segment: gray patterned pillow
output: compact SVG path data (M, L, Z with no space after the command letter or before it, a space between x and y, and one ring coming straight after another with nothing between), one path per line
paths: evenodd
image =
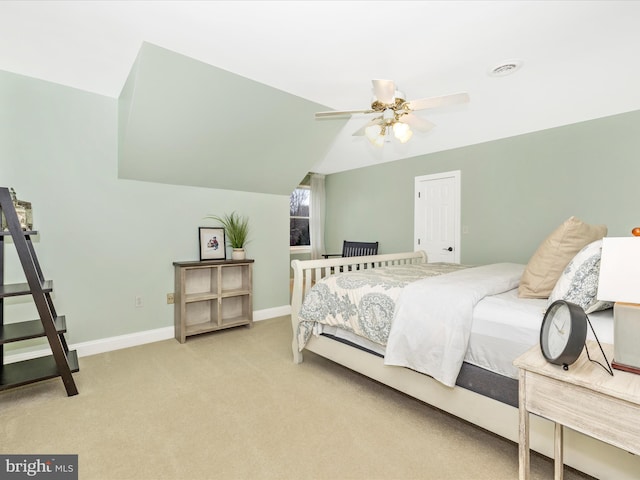
M600 301L596 297L599 277L602 240L597 240L583 247L565 268L549 297L549 305L557 300L565 300L581 306L586 314L614 307L613 303Z

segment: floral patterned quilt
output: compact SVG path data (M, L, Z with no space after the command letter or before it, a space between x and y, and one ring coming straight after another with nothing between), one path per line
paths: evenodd
M410 283L428 277L435 276L468 268L470 266L448 263L428 263L389 266L341 273L328 276L316 283L305 297L299 314L298 337L299 349L303 349L317 324L336 326L384 346L387 342L397 300L403 288Z

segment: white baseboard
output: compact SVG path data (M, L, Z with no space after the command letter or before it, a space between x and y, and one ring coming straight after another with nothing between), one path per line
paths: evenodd
M161 328L90 341L69 345L70 350L76 350L78 357L83 357L155 342L174 338L174 327L165 327ZM287 315L289 315L291 310L290 305L281 306L253 312L254 321L260 321ZM5 364L18 362L48 355L52 352L48 348L41 349L7 355L4 360Z
M70 345L70 349L77 351L78 357L88 356L106 352L170 339L174 337L174 327L166 327L157 329L139 332L85 342L82 342L78 344Z
M291 311L291 305L283 305L285 306L276 307L262 310L258 311L254 311L253 316L253 321L259 321L283 316L290 315Z

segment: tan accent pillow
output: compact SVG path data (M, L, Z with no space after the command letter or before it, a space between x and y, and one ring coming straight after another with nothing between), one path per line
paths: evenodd
M607 227L603 225L589 225L572 216L561 225L542 242L529 261L521 278L518 292L519 297L530 298L548 298L565 268L580 250L587 245L604 237L607 233Z

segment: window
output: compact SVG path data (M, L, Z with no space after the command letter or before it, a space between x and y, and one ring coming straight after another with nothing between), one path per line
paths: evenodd
M290 247L310 247L310 221L309 217L310 209L309 205L310 197L310 186L301 185L290 195Z

